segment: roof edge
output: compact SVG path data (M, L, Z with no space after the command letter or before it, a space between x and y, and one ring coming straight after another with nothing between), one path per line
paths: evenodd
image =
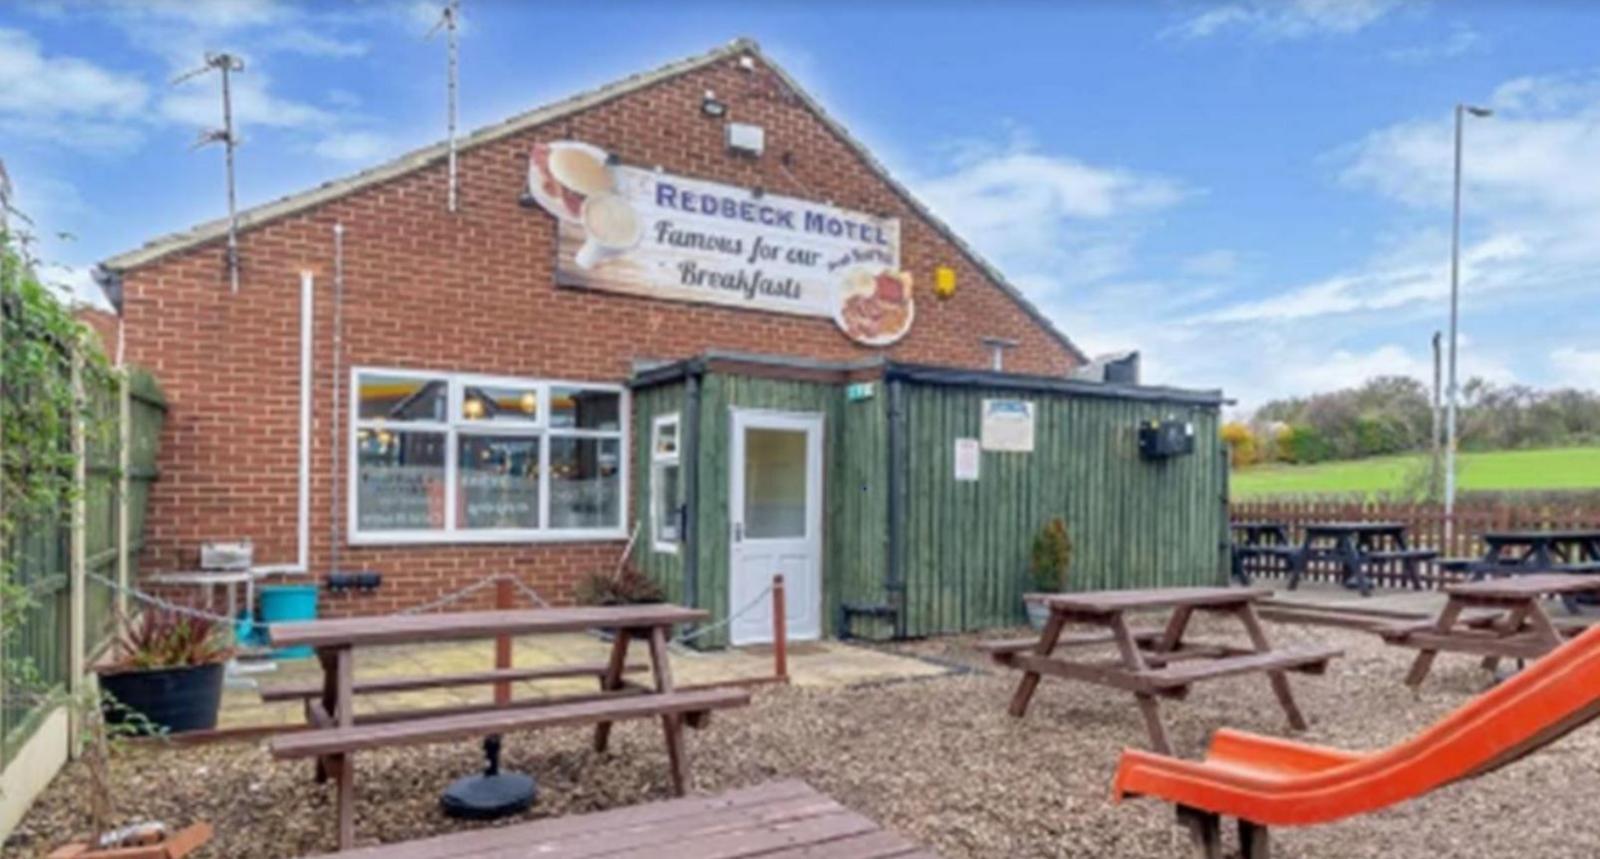
M536 125L553 121L743 52L759 57L827 128L851 149L875 175L1015 302L1023 312L1068 351L1080 366L1092 360L999 270L916 197L878 159L816 100L787 70L762 52L756 40L741 36L720 47L623 78L516 115L496 124L476 129L458 141L457 152L491 143ZM363 171L247 209L238 214L238 228L246 229L288 216L428 166L448 158L449 141L440 141ZM154 239L140 247L105 259L99 267L111 272L125 272L225 235L228 223L224 217Z
M742 52L760 54L758 44L749 38L741 37L708 52L677 60L651 70L631 75L515 115L496 124L475 129L457 141L458 152L492 143L525 129L562 118ZM238 212L238 228L246 229L288 216L446 160L450 151L448 141L440 141L404 154L376 166ZM225 235L229 221L223 217L153 239L139 247L105 259L99 266L110 272L125 272Z

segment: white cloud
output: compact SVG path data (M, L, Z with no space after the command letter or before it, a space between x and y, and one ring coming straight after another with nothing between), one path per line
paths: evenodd
M1022 140L1014 140L1003 149L968 145L943 172L913 181L920 197L964 236L988 254L1025 268L1053 268L1064 256L1071 259L1080 281L1110 276L1127 267L1136 233L1124 222L1127 218L1173 206L1191 192L1173 179L1123 169L1088 164L1069 156L1044 153Z
M242 138L247 138L251 125L275 128L323 128L335 123L335 115L318 107L274 94L269 76L258 70L253 71L247 63L246 70L232 74L231 83L234 120ZM222 123L219 83L215 74L206 74L185 81L159 100L159 113L171 121L203 129L219 128Z
M1405 4L1408 0L1244 0L1214 6L1184 19L1163 32L1164 36L1188 39L1205 38L1227 30L1239 29L1268 40L1295 39L1318 35L1344 35L1362 30Z
M1239 255L1234 251L1226 249L1215 249L1203 253L1192 255L1180 261L1179 267L1184 273L1200 277L1215 278L1228 276L1236 272L1240 264Z
M1560 384L1575 388L1600 391L1600 348L1584 348L1565 346L1553 350L1549 357L1550 364L1555 376Z
M328 136L317 142L312 148L312 152L319 157L337 161L358 162L372 162L394 151L396 145L388 137L370 132L357 131L336 133Z
M1424 64L1458 57L1481 50L1484 46L1485 40L1479 32L1469 26L1458 23L1451 28L1449 33L1443 39L1390 50L1385 56L1392 61L1407 64Z
M22 31L0 28L0 117L8 133L70 146L80 150L118 150L137 143L141 135L129 125L136 122L149 100L149 88L136 76L111 70L85 59L61 54L47 54L35 38Z

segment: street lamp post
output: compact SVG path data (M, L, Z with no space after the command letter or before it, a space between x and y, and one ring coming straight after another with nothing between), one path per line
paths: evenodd
M1467 114L1481 118L1490 117L1492 113L1491 109L1458 103L1455 107L1454 170L1454 196L1452 226L1450 301L1445 464L1445 524L1447 545L1453 535L1456 477L1457 423L1459 394L1457 368L1459 296L1460 241L1463 133L1464 119Z

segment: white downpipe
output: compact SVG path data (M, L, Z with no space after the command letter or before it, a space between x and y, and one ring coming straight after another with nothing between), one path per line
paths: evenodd
M311 272L301 272L300 312L300 415L297 502L297 550L295 563L252 567L251 572L257 577L273 574L304 574L309 570L311 441L312 419L312 373L314 334L314 278Z

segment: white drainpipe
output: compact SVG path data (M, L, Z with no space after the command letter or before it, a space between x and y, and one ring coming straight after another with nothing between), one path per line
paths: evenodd
M256 566L250 570L257 577L276 574L305 574L309 568L311 438L312 420L312 365L314 338L314 279L311 272L304 270L301 274L300 320L300 414L297 503L297 546L296 561L292 564Z

